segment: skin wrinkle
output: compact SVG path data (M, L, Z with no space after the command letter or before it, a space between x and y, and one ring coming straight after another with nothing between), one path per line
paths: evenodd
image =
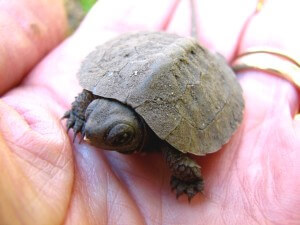
M60 151L64 152L67 152L67 143L66 142L62 142L63 145L61 149L63 149ZM61 159L63 161L64 156L63 158L62 155L63 154L59 154L57 161L56 165L57 163L59 166ZM67 161L66 164L67 164L73 160L73 159L72 155ZM68 144L70 144L69 142Z
M280 202L279 197L280 199L279 194L276 190L275 182L273 182L277 179L275 178L273 169L272 169L270 161L269 156L266 156L269 158L266 160L267 164L267 177L271 177L270 178L268 183L271 188L271 193L270 193L272 196L272 203L276 205L278 208L282 208ZM274 219L275 218L268 218L267 215L265 215L266 219L271 220L269 221L275 222ZM267 197L267 201L269 202L270 200L268 194ZM279 213L280 215L280 212Z
M256 205L258 209L258 213L259 212L261 217L265 219L267 221L269 221L268 218L267 218L265 213L263 213L263 211L261 209L262 201L261 194L262 190L261 188L258 188L256 192L254 192L253 200L252 200L255 206ZM249 212L248 214L252 216L253 215ZM258 186L260 187L260 185L256 185Z
M22 142L20 141L22 140L24 135L26 135L26 133L31 133L33 132L30 130L26 130L23 135L17 138L14 138L13 142L9 139L6 137L5 136L7 135L5 131L4 132L1 130L4 135L3 136L4 141L8 143L12 146L14 146L15 142L16 143ZM30 128L28 124L25 125L28 125L28 129ZM17 145L16 147L18 147L23 148ZM31 134L29 134L30 137ZM11 149L13 149L12 147Z
M75 195L74 196L75 189L77 178L77 176L73 176L73 182L72 182L70 198L67 205L66 210L66 214L65 214L63 219L62 220L62 224L67 224L68 218L68 214L70 211L72 202L74 201ZM74 174L78 174L76 172L78 171L77 164L75 163L73 163L73 170Z
M255 208L259 208L259 202L253 201L254 198L248 196L249 190L251 188L245 188L245 184L247 183L241 180L240 181L240 186L243 191L244 195L243 199L245 199L247 203L243 205L243 208L246 214L247 215L258 224L261 224L258 221L257 217L259 216L255 215L257 211L254 212L253 207L251 210L251 206L252 208L254 204L257 207ZM260 211L259 209L258 212Z
M111 173L113 174L115 178L121 186L123 191L124 189L125 191L131 200L132 199L135 205L135 210L137 210L139 214L141 219L143 219L144 224L147 224L144 216L138 204L138 200L137 202L134 194L133 194L125 184L127 184L127 183L126 179L123 179L123 176L117 172L116 168L112 165L112 162L109 156L103 152L103 156L105 156L105 160L107 164L110 169ZM110 213L108 212L109 206L110 203L111 204L106 195L107 203L107 211L106 213L108 217ZM108 224L109 219L107 216L107 223L105 224ZM123 168L122 171L125 171ZM130 174L132 173L127 173ZM108 182L107 183L108 185Z
M89 222L86 224L92 224L91 220L92 222L94 219L93 214L91 214L90 209L91 208L89 202L89 197L84 195L83 193L85 188L85 186L83 187L78 188L80 189L80 202L84 202L87 203L82 209L81 211L80 209L80 214L84 214L85 216L85 220L86 218L85 222Z
M38 155L34 153L29 149L24 146L18 146L15 141L13 142L9 141L11 140L6 140L6 141L9 145L14 146L23 150L24 152L24 150L28 153L35 158L37 157L37 158L43 162L47 162L46 163L51 165L54 168L59 168L57 169L61 170L65 167L63 165L63 167L56 165L52 162L41 157L41 155ZM29 160L24 158L20 153L22 151L10 151L13 153L21 159L29 163ZM36 167L37 166L30 163L33 166L40 170L44 170L42 168L45 167L43 166L40 168ZM12 147L11 149L13 149Z
M251 217L249 218L255 218L255 217L252 212L248 210L248 206L254 206L253 205L253 201L251 201L249 195L248 197L249 189L251 189L246 187L247 185L245 184L248 184L247 180L244 179L246 178L241 175L240 174L238 169L236 169L238 176L237 176L239 183L240 188L243 190L243 199L249 204L244 204L243 207L246 213L247 214ZM251 207L249 207L251 209L252 211Z
M45 194L47 192L43 192L43 187L48 187L47 184L49 182L56 177L59 173L59 171L64 171L64 168L68 166L68 164L72 161L67 161L65 165L61 168L62 167L58 167L50 163L53 168L58 168L58 172L54 173L54 175L47 173L44 174L50 175L50 179L37 190L39 190L37 194L36 192L35 198L36 196L35 200L33 199L30 200L30 204L34 205L34 202L37 201L43 201L45 205L46 201L44 198L44 194L43 196L40 192L44 193ZM16 154L16 152L12 152L19 158L24 162L26 162L31 166L35 168L40 172L40 171L45 172L44 167L39 168L36 164L32 164L30 161ZM48 204L47 207L50 208L51 208L52 213L57 211L57 208L55 208L51 207L52 206ZM27 185L31 187L32 190L34 190L31 184L31 182L30 181ZM30 153L31 152L27 150L27 152L28 152ZM30 178L27 179L31 180ZM26 177L28 176L23 176ZM43 161L45 161L44 159Z
M73 164L77 166L75 166L75 171L73 172L77 174L78 175L73 177L75 177L73 184L73 191L78 191L79 193L76 200L76 198L74 198L70 199L70 204L74 201L84 202L89 204L86 204L80 209L79 213L85 215L91 215L91 217L85 216L86 220L84 221L88 224L93 224L90 222L94 220L94 217L92 213L91 203L89 205L90 199L89 194L87 195L82 194L87 190L89 193L89 190L86 183L84 178L86 171L81 171L80 167L82 163L87 163L86 160L87 160L83 153L74 146L74 152L79 154L73 154L75 155L74 159L78 162ZM68 211L69 215L75 212L69 211L74 209L70 208L69 207ZM84 162L79 163L80 160Z
M239 141L238 142L237 147L234 149L241 149L242 140L241 138L245 132L244 133L245 127L246 126L241 126L239 134L239 135L240 136L235 139ZM260 224L258 220L255 215L251 212L249 210L244 204L243 206L244 210L249 217L253 219L257 224ZM233 165L236 169L235 170L238 175L238 167L237 163L231 163L231 166L229 167L233 167ZM240 176L238 176L239 183L241 187L244 191L244 193L247 193L243 187L242 183L243 183L240 178ZM250 204L250 202L249 198L246 197L247 203L248 201L248 206L252 205L254 204ZM238 157L238 155L237 151L233 151L235 152L235 157ZM256 202L257 207L258 206L258 202ZM229 171L228 169L228 174L230 174ZM230 161L233 162L233 161L234 160ZM255 198L252 199L255 200ZM247 197L247 194L246 195Z
M38 193L36 195L36 200L41 199L44 203L45 204L47 203L47 207L51 209L51 211L56 212L57 212L58 215L60 211L64 209L59 206L61 205L54 205L53 203L53 207L51 204L48 204L50 202L46 201L46 195L43 195L47 192L45 191L44 190L48 188L48 183L50 183L58 174L59 173L55 173L54 176L50 177L50 179L45 182L38 190ZM34 205L34 203L31 199L30 203ZM51 199L52 201L54 197L53 196L49 196L51 197Z
M278 209L284 209L287 213L291 215L291 219L296 212L293 213L293 210L289 210L288 206L287 208L286 206L285 208L286 204L282 204L280 203L285 201L285 197L283 194L285 191L285 189L281 188L278 184L277 186L275 182L274 185L274 192L275 200L277 200L278 205ZM273 183L276 179L276 175L280 174L279 175L279 178L277 176L277 179L282 179L281 178L283 175L283 171L288 171L288 167L287 169L286 166L282 168L281 166L280 171L277 171L279 168L278 167L276 168L276 162L272 162L274 161L271 159L270 160L270 164L275 166L271 167L270 170L271 175L273 178ZM286 157L288 156L287 153L279 153L282 157ZM289 195L287 199L291 198L290 197ZM279 216L280 217L281 217L280 213ZM292 168L294 168L293 166ZM277 172L276 174L276 170Z
M131 207L127 206L129 205L122 202L120 203L117 202L117 198L120 192L118 188L117 190L119 191L115 192L111 192L111 194L107 194L106 197L108 199L107 197L110 196L114 197L109 199L111 199L112 200L107 200L108 203L107 212L108 212L107 215L108 220L106 224L122 224L117 222L120 221L121 216L122 212L121 213L119 209L114 209L115 207L119 207L130 208L134 211L135 209ZM106 172L107 180L111 180L110 179L107 173ZM110 186L108 182L107 185L108 186ZM113 213L115 211L118 213ZM118 216L118 217L116 220L116 216ZM115 218L113 219L109 220L111 219L109 218ZM110 193L110 191L107 192ZM117 177L116 178L117 180ZM109 207L110 206L112 207ZM113 222L110 222L111 221Z
M234 163L234 160L228 160L229 164L230 163L225 172L224 177L227 177L223 179L228 180L232 180L233 175L232 171L235 171L235 173L238 173L239 170L237 169L238 167L236 163ZM221 208L224 213L226 210L228 200L232 199L225 196L230 196L230 194L231 190L228 188L226 187L222 189L226 191L222 193L222 197L224 194L224 197L223 204L221 204ZM241 137L242 136L244 132L243 133L245 126L244 128L243 124L237 133L239 134L235 134ZM241 146L242 142L240 138L235 138L238 140L239 140L237 145L236 146L235 148L231 147L231 149L240 149L240 144ZM238 152L236 151L235 150L233 155L232 153L232 159L237 158L238 156ZM226 224L227 224L226 220L223 216L221 217L225 225ZM220 181L220 183L225 183L227 182ZM248 214L246 209L244 208L246 213ZM240 180L240 184L243 182L239 179ZM221 198L221 196L217 197L220 198ZM222 212L221 215L223 215ZM245 190L244 192L246 193ZM250 216L252 216L251 214ZM234 168L236 169L233 169ZM242 188L242 185L241 186Z
M46 202L43 194L47 193L48 192L44 191L43 192L44 188L48 188L48 183L52 183L50 182L55 179L59 174L61 172L65 171L65 168L68 167L71 162L71 158L68 162L67 160L65 164L63 167L59 167L45 160L43 160L43 162L45 161L53 167L53 169L58 169L57 171L53 173L49 173L46 171L47 169L48 168L44 169L46 167L42 166L38 167L37 164L33 163L32 162L32 161L23 157L19 155L14 151L15 152L12 152L17 158L24 162L25 162L32 167L36 168L38 173L41 172L42 172L47 175L48 179L49 178L43 185L38 188L38 194L34 195L36 196L36 199L43 200L41 201ZM57 208L55 208L49 207L52 205L48 205L48 208L52 208L52 211L57 211ZM34 200L31 199L31 204L34 205ZM33 186L32 188L31 182L27 184L30 185L32 190ZM32 180L32 178L25 176L28 178L26 179ZM7 143L12 143L8 141L7 141ZM30 153L27 149L26 152L28 152ZM39 158L40 160L42 159L40 158ZM35 182L34 179L33 182Z
M129 170L131 169L126 169L122 168L122 172L123 171L133 177L134 179L137 178L141 180L145 181L149 183L152 183L149 181L150 180L142 176L135 174L137 173L132 173L134 172Z
M28 154L29 154L35 158L37 158L43 162L45 162L53 168L57 168L61 169L56 163L55 165L50 161L46 160L41 157L35 157L40 155L32 153L30 149L26 149L26 147L16 145L18 144L15 144L20 142L10 141L12 140L6 138L5 141L9 145L10 145L10 149L14 149L17 148L21 149L19 151L15 150L16 151L9 151L12 153L23 162L27 162L30 166L35 168L40 172L42 171L43 173L48 175L49 176L53 177L51 173L47 173L44 169L46 167L38 167L36 166L41 164L32 163L32 160L28 160L25 156L25 159L23 154L23 157L18 153L25 152ZM24 132L28 134L27 136L34 136L34 133L36 133L31 131L28 126L28 130ZM30 186L30 189L34 191L32 183L28 183L27 186ZM18 116L22 117L23 116L16 112ZM25 179L33 180L25 176L25 175L23 176L27 178ZM34 201L30 201L32 205L34 205ZM68 164L68 162L66 162L65 166L69 165ZM41 197L40 193L39 195L35 195L36 197L39 196ZM16 110L12 108L12 110L16 111ZM15 146L14 148L12 147L11 146ZM41 190L40 186L39 189L40 190ZM27 125L26 123L23 124ZM63 171L64 169L64 168L62 169ZM42 203L45 204L45 202ZM24 117L23 120L24 122ZM22 148L22 152L21 150Z
M92 211L94 203L93 197L88 195L85 199L87 200L87 204L88 208L87 206L88 209L87 209L90 215L91 215L91 219L90 220L95 222L91 224L94 224L97 220L97 211L96 213L93 209ZM106 183L106 187L108 187L107 183L107 179L105 179ZM108 217L105 218L108 220ZM107 196L106 194L106 198L107 200ZM95 173L94 171L93 174Z
M37 197L38 195L33 187L32 188L31 182L28 182L28 178L24 175L22 176L20 176L24 178L23 181L26 182L26 185L32 192L33 193L35 194L30 196L33 197L33 196L36 198L32 199L32 197L29 202L29 205L26 205L28 206L24 209L27 211L29 211L26 209L30 209L28 210L32 209L29 207L30 205L34 205L34 202L38 200L39 198ZM23 220L22 219L21 213L18 213L18 210L14 210L16 211L14 215L17 215L15 214L19 215L18 218L19 216L19 221ZM20 171L20 173L23 173L23 171Z
M38 157L41 160L50 164L54 167L57 168L62 169L62 167L49 160L46 160L47 156L47 155L44 154L46 151L48 145L45 143L41 148L39 152L33 152L29 149L24 147L19 146L14 143L16 146L20 148L25 150L33 155ZM32 132L32 134L28 134L28 136L36 136L36 132L34 131L29 131L30 133ZM59 154L57 158L62 157L62 154ZM60 145L61 144L57 144L58 148ZM52 146L53 145L55 144L51 142ZM54 160L55 161L57 161L56 157ZM38 136L41 134L37 134ZM42 138L41 141L43 141ZM28 145L28 143L25 144ZM64 146L66 146L65 143ZM22 142L21 140L20 142ZM64 152L63 150L62 152ZM52 157L51 159L53 159ZM67 161L69 161L68 159ZM26 137L26 134L25 135Z
M47 133L41 133L41 134L35 131L35 128L31 125L33 125L32 121L28 121L28 119L26 119L26 116L24 116L27 112L31 112L31 110L26 108L24 108L21 106L17 106L17 108L15 107L13 107L15 111L19 112L18 113L28 125L32 130L28 130L27 132L17 139L13 140L17 143L21 142L22 143L24 139L24 135L30 137L37 137L41 139L41 141L46 141L44 138L44 136L49 134L53 136L53 132ZM64 146L63 151L61 152L65 152L66 146L65 142L67 141L65 138L64 140L58 141L54 143L49 141L51 144L59 147L62 143ZM42 154L44 154L44 152L43 150L48 147L46 143L44 146L44 149L42 147L41 151L39 152L43 152ZM35 154L40 157L41 157L41 155L36 153L33 154ZM50 111L51 108L52 107L48 107ZM36 122L40 123L40 121L34 121ZM27 145L29 144L26 141ZM29 149L26 150L30 151ZM63 137L65 136L64 134ZM45 157L47 157L46 155ZM53 100L54 102L54 99ZM60 131L61 133L61 130ZM26 134L27 133L29 134ZM12 145L13 147L13 144Z
M227 196L231 196L230 195L231 190L229 188L225 187L224 190L226 191L223 191L222 196L224 198L223 203L222 202L220 206L221 214L220 212L221 218L224 224L227 224L226 219L223 215L227 214L226 213L228 199L230 199L232 200L232 198ZM229 176L228 179L229 181L231 178L231 176ZM229 172L229 168L227 171ZM233 163L229 164L232 165L232 164ZM235 201L234 199L233 201Z
M282 209L286 210L286 212L291 214L291 216L296 213L291 212L293 211L292 210L288 211L288 208L284 208L285 205L284 205L281 203L284 197L283 198L282 193L285 191L280 189L279 185L276 185L275 181L276 179L276 175L279 174L279 176L283 176L281 175L281 171L276 172L278 168L269 166L270 167L269 171L271 179L273 189L272 187L272 194L276 197L273 199L272 197L271 201L272 200L276 203L277 207L276 209L278 216L278 218L282 219L281 213ZM269 165L273 165L272 161L271 159L267 161L271 164ZM275 222L273 218L270 216L269 217L271 221ZM270 156L269 153L268 156ZM278 177L277 178L278 180Z
M59 168L59 170L58 171L53 173L53 175L51 175L49 180L46 181L47 183L52 180L57 176L58 176L59 172L60 172L64 171L66 167L68 167L71 162L71 160L67 161L63 167ZM56 168L55 166L54 168Z
M263 158L267 165L267 171L265 171L269 173L270 176L270 171L271 173L271 177L273 177L273 179L269 181L272 183L267 185L272 188L272 193L273 193L275 198L273 200L277 199L276 200L278 201L278 195L276 199L276 194L274 191L274 180L273 173L270 170L270 163L269 158L269 156L267 160L266 159L265 157ZM274 106L275 102L273 102L272 105L274 107L269 107L268 111L266 112L263 120L261 121L268 121L266 122L265 122L260 126L268 127L268 123L269 120L265 118L269 118L269 115L271 119L273 114L275 114L275 108ZM258 211L262 212L262 216L266 219L270 221L267 215L268 212L264 213L264 209L263 205L261 201L262 200L260 196L259 199L260 198L257 202L261 203L258 205L257 206L261 209ZM278 95L276 91L277 87L277 84L276 86L272 86L271 93L272 91L271 95L279 96L279 92ZM257 140L256 145L261 145L262 147L260 148L264 149L268 149L268 146L264 143L265 144L261 144L259 141L260 138L255 139ZM260 131L257 136L258 136L265 140L265 138L260 137L263 136L261 132L262 130L266 130L264 129L260 129ZM267 175L263 177L270 177ZM276 99L278 99L277 97ZM262 193L258 193L260 194ZM261 195L257 195L259 196ZM265 135L265 132L264 133ZM265 146L267 147L264 147Z
M259 196L259 199L258 199L254 197L252 200L248 195L249 192L246 187L248 183L249 182L243 182L244 179L242 175L238 172L240 170L237 170L238 178L240 185L243 190L244 194L244 199L247 200L250 210L253 205L254 202L255 204L259 210L258 210L263 218L268 219L265 217L267 216L262 213L263 211L261 207L261 200L262 200ZM256 140L254 144L254 149L261 145L260 140L261 139L265 140L264 139L261 134L264 129L259 129L259 133L257 134L255 139L252 140ZM258 220L254 218L258 217L255 215L251 212L248 210L246 210L247 214L256 221ZM272 109L268 109L270 110L264 114L264 119L263 117L262 121L266 121L265 120ZM263 126L263 124L259 124L259 126ZM253 201L254 199L256 199L256 201ZM271 113L270 115L272 115ZM259 194L261 194L260 192ZM250 186L251 188L251 185Z
M107 221L106 219L106 224L112 224L108 222L110 222L110 218L112 213L110 212L112 211L110 205L113 205L115 201L116 198L113 198L113 200L109 200L109 194L107 194L106 197L106 205L107 203L106 211L106 215ZM105 178L106 184L106 186L109 187L108 181L109 179L108 173L105 173L106 179ZM114 172L111 169L111 171L115 177L117 180L117 178ZM108 188L108 193L110 192Z
M135 196L126 185L123 185L129 182L125 180L127 179L123 179L123 177L119 175L116 175L119 173L116 173L116 172L112 165L110 165L111 170L116 178L116 179L120 181L119 183L120 183L123 188L123 191L124 189L129 197L130 195L130 197L133 201L135 205L135 208L138 212L140 216L143 220L143 224L147 224L145 219L146 219L140 208L139 204L138 206L138 201L137 201Z
M114 221L114 219L109 219L112 218L116 215L113 213L113 209L116 202L117 197L116 193L115 195L113 194L108 194L106 195L107 209L106 208L107 219L106 224L114 224L109 222L111 221L109 220ZM107 187L109 187L109 177L107 172L106 175ZM118 177L117 177L115 173L111 168L111 172L113 173L116 180L120 181ZM112 200L109 200L108 196L113 196ZM116 192L119 193L119 191ZM110 192L109 190L108 193ZM120 218L120 213L119 216ZM117 220L118 222L118 219Z
M22 142L22 141L24 138L24 136L30 136L35 134L34 125L38 123L38 121L34 121L34 122L28 118L28 114L30 118L30 114L32 111L31 109L25 108L20 105L13 104L9 104L8 100L7 103L8 104L19 114L19 115L22 119L28 126L28 128L24 134L16 139L14 136L14 140L17 142Z
M105 185L106 191L104 192L108 193L109 192L108 177L108 173L115 175L114 174L112 171L108 161L107 158L106 154L99 153L98 155L101 157L102 162L106 163L105 164L105 167L109 168L110 170L105 173ZM105 205L107 206L106 209L106 215L105 219L107 225L109 220L109 216L108 212L109 208L108 196L106 193L105 198ZM92 221L96 222L97 220L97 211L96 213L93 209L92 211L92 205L94 205L90 203L88 204L89 210L87 211L92 212ZM89 200L89 202L93 202L93 200L92 198L88 198ZM94 170L96 172L92 173L94 174L97 172ZM97 174L96 175L97 177Z
M35 164L32 163L32 160L27 159L21 156L14 151L15 152L12 152L17 158L18 159L21 161L25 162L29 165L35 168L36 170L37 168L37 171L45 172L43 168L45 167L43 166L39 167ZM7 141L8 144L10 144L13 142ZM49 176L51 175L49 173L45 173ZM29 152L25 149L23 149L27 151L25 152ZM31 155L33 155L32 152Z

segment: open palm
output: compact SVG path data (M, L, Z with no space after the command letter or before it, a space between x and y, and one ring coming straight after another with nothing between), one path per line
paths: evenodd
M230 141L219 152L197 159L202 168L206 186L204 195L196 195L190 204L184 196L177 200L169 187L169 172L160 154L140 155L124 155L113 152L102 151L83 143L72 143L60 118L81 89L75 75L84 56L96 46L122 32L136 30L164 30L188 36L190 28L190 9L187 1L134 1L101 0L93 9L77 32L53 50L50 54L34 67L19 86L12 88L3 95L0 101L0 165L1 169L0 184L0 224L151 224L300 224L300 150L300 122L292 119L298 108L297 92L291 84L274 76L251 71L238 76L243 88L246 105L243 123ZM241 6L241 14L219 21L219 27L232 24L224 38L219 36L217 27L213 28L214 18L199 9L200 41L207 46L220 52L230 60L237 48L238 35L245 21L251 13L251 3L249 7ZM242 49L265 41L246 33L246 37L238 47ZM13 64L9 64L4 71L16 69ZM11 77L1 77L1 79L15 79L13 72ZM211 2L203 5L209 10ZM226 12L219 11L220 18ZM1 86L3 90L8 88Z

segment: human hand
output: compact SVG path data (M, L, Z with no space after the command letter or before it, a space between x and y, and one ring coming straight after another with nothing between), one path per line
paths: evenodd
M188 1L176 1L100 0L91 11L77 32L57 47L28 73L21 84L14 88L8 87L22 75L22 70L18 67L30 69L38 60L46 50L52 48L62 38L65 25L56 21L64 21L61 12L61 1L56 1L57 5L45 0L45 13L39 12L49 20L48 27L53 27L53 32L48 33L38 40L30 39L33 44L26 48L7 49L3 52L10 58L0 69L1 80L6 79L12 83L3 83L1 91L11 89L5 93L0 101L0 139L1 151L0 164L2 173L0 177L0 224L183 224L296 224L300 222L299 212L300 204L299 191L300 165L299 161L300 131L299 121L292 120L299 104L296 90L290 83L274 76L253 71L238 75L243 88L246 105L244 120L241 126L229 143L218 152L198 159L205 179L205 196L195 195L190 205L183 196L177 201L169 186L169 173L160 155L134 156L126 156L113 152L100 151L84 143L80 144L71 142L60 119L76 95L81 89L75 76L82 60L94 47L122 32L136 30L163 30L189 36L190 28L190 11ZM280 7L283 1L271 2L251 21L243 39L239 39L241 29L254 10L256 2L226 1L225 6L219 6L224 1L201 1L197 7L198 13L200 43L223 54L230 61L238 51L243 52L247 47L270 43L283 49L299 51L297 43L300 34L281 36L281 29L288 29L285 24L291 24L299 15L295 11L297 2L289 2L290 9L286 12ZM257 31L266 19L275 18L277 12L286 14L276 23L268 24L272 39ZM26 52L34 52L35 58L27 57ZM1 36L10 45L10 36ZM11 56L12 50L15 50L16 57ZM21 43L29 41L21 38ZM35 2L29 0L23 2Z

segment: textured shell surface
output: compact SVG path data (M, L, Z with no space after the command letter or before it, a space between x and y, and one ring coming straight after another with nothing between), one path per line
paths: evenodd
M85 58L78 74L79 81L82 87L101 97L115 99L131 107L140 115L159 138L166 141L181 152L203 155L217 151L227 142L242 121L244 104L242 94L242 90L233 72L222 57L217 54L213 54L203 47L199 45L195 39L162 32L141 32L124 34L98 47Z

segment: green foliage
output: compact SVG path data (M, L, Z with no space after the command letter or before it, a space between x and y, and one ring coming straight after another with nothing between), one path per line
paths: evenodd
M80 5L81 3L82 9L85 11L83 12L88 12L90 9L94 4L97 0L80 0Z

